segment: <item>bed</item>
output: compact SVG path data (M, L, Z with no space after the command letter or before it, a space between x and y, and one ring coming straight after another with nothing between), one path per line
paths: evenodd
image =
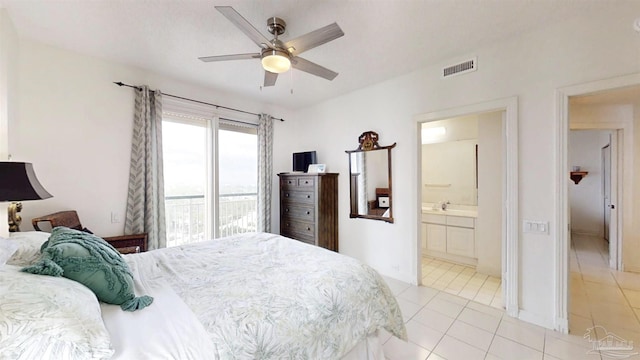
M34 262L39 256L32 252L47 238L42 232L16 234L4 243L20 244L21 249L13 253L0 270L0 358L29 359L33 358L146 359L384 359L378 335L382 329L406 341L406 332L397 302L382 278L370 267L352 258L277 235L264 233L245 234L183 246L123 256L133 275L136 294L151 295L154 299L151 305L139 311L126 312L116 305L102 303L85 287L67 278L28 274L20 271L21 267Z

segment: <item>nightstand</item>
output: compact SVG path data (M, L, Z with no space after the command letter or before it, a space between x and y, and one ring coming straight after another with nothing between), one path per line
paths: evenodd
M125 254L144 252L148 251L147 250L147 233L141 234L126 235L120 236L106 237L102 238L106 241L119 251L120 253Z

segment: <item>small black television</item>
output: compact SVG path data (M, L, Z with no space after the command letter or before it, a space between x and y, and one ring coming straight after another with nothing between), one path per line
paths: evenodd
M305 152L301 152L293 153L293 172L307 172L309 164L316 164L317 162L316 151L307 151Z

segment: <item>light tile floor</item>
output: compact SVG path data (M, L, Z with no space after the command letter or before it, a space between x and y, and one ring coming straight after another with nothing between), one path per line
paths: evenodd
M640 275L611 271L606 268L603 247L596 240L573 236L573 242L576 246L571 250L570 313L570 334L564 334L524 322L506 315L503 310L460 296L460 291L455 295L447 291L448 286L442 289L412 285L389 278L385 279L396 297L403 314L408 334L409 342L404 342L383 331L382 337L386 359L452 360L541 359L547 360L600 359L639 359L640 343L638 320L640 313ZM594 350L594 345L584 333L595 325L603 326L595 329L596 336L590 339L602 339L607 335L604 331L620 336L622 340L633 341L632 350ZM470 274L463 269L459 273Z
M609 332L640 345L640 274L611 270L608 266L608 245L602 238L573 234L570 261L570 293L569 298L570 326L570 332L577 335L585 334L586 330L597 325L596 332L599 337L606 336L605 330ZM636 350L640 351L639 345Z
M500 278L477 273L473 267L456 264L442 260L429 257L423 256L422 261L422 285L436 289L487 305L502 309L504 309L501 282Z

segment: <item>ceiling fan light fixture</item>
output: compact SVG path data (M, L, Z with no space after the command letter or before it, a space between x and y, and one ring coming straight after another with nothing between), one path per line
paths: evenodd
M261 62L264 70L274 73L283 73L289 70L291 66L291 63L288 52L276 49L267 49L262 52L262 57Z

